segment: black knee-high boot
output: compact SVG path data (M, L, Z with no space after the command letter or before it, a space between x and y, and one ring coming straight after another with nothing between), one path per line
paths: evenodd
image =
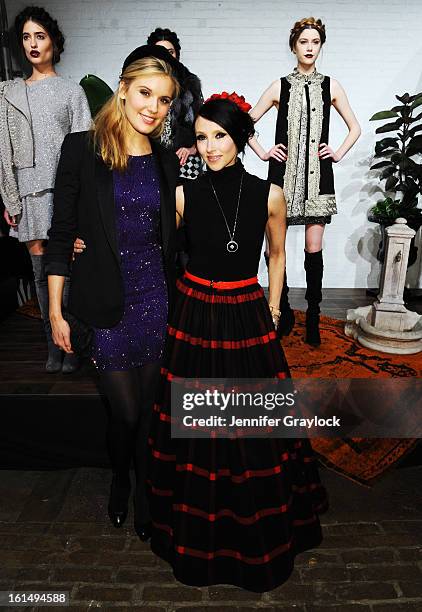
M322 299L323 255L322 257L322 250L314 253L305 252L305 260L304 265L306 273L306 281L307 287L305 297L308 303L306 315L306 342L313 346L319 346L321 342L319 327L319 317L320 309L319 305Z
M284 336L288 336L293 328L295 323L295 319L294 312L289 303L288 295L289 289L287 282L287 274L285 269L284 275L284 279L282 291L280 299L279 309L281 313L280 318L279 325L277 330L277 334L279 338ZM264 254L267 267L268 269L269 261L268 254Z
M52 339L51 325L49 318L48 279L45 270L45 255L31 255L32 264L36 291L47 340L48 352L48 358L46 364L46 371L50 373L55 373L60 371L62 367L63 352L54 343Z

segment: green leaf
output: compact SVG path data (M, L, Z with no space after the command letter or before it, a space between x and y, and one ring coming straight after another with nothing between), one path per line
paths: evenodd
M405 158L407 162L406 174L416 178L421 177L422 177L421 173L422 169L420 165L421 164L416 163L411 157L405 157Z
M387 137L378 141L377 140L376 147L393 146L398 142L398 138L394 137Z
M376 205L372 208L370 212L375 216L388 217L397 217L401 215L397 213L399 213L400 209L400 200L394 200L390 197L388 197L383 200L378 201Z
M92 117L96 117L95 116L105 103L113 94L113 90L103 81L98 77L94 75L88 74L80 80L80 84L86 94Z
M403 122L404 121L400 119L400 120L386 124L385 125L380 127L375 130L375 133L379 134L380 133L384 133L393 131L397 131L397 130Z
M416 209L418 201L414 194L410 192L406 192L408 193L405 193L402 199L401 205L403 209L412 210Z
M411 123L413 123L420 120L422 117L422 113L419 113L417 116L412 118L410 122Z
M410 176L406 177L406 181L405 181L408 186L409 190L414 190L415 195L418 193L419 189L418 185L416 183Z
M408 103L410 97L408 93L407 92L401 96L396 95L395 98L404 104Z
M408 131L408 137L413 137L418 131L422 131L422 124L417 126L416 126L412 128Z
M412 177L416 180L420 182L422 181L422 170L417 163L414 166L410 165L410 166L406 171L406 175ZM411 162L414 161L410 159ZM422 188L422 183L421 185L421 190Z
M421 105L422 103L422 93L418 93L414 98L416 98L412 101L411 108L413 109Z
M412 156L418 153L422 153L422 135L417 135L412 138L408 144L406 148L406 152L408 156Z
M387 111L381 111L376 113L369 119L370 121L381 120L397 117L397 113L390 110L385 110Z
M407 154L409 157L413 157L413 156L418 154L422 154L422 147L420 146L416 146L418 147L408 147L407 150Z
M422 145L422 135L416 135L418 136L414 136L409 143L409 146L413 146Z
M390 176L386 181L385 188L386 191L393 191L398 182L399 179L398 178L394 176Z
M399 165L400 170L405 171L407 171L410 165L410 162L411 160L405 156L403 156L402 161L400 161L398 165Z
M402 160L403 156L403 154L401 153L396 153L391 156L391 161L393 164L397 164Z
M388 157L394 154L399 152L399 149L397 148L390 148L376 153L374 157L378 158L381 157Z
M375 164L370 167L370 170L381 169L381 168L390 167L394 168L394 166L392 166L390 161L383 161Z
M380 153L386 149L392 147L396 147L396 146L398 142L398 138L390 137L386 137L376 142L375 147L375 149L376 153Z
M382 180L387 178L392 175L397 171L395 166L394 165L390 165L392 166L387 167L382 170L380 176L378 177Z

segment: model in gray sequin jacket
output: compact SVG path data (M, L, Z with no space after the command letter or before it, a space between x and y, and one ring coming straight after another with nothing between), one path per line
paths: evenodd
M20 198L26 195L19 192L17 173L21 170L34 167L34 137L32 127L31 113L28 102L27 87L23 79L16 79L12 81L0 82L0 193L6 209L11 216L18 215L22 208ZM88 130L91 125L91 118L87 101L84 92L80 86L67 79L60 77L54 77L54 86L58 88L57 95L68 103L70 114L59 124L55 123L54 127L57 132L54 136L54 141L59 143L58 150L52 153L58 161L62 141L67 133ZM40 168L42 175L36 183L42 184L43 189L53 189L55 179L56 163Z

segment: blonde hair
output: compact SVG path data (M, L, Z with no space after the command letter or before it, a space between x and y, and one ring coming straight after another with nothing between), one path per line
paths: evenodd
M320 19L316 19L313 17L308 17L296 22L291 30L289 40L289 45L291 50L293 51L294 47L302 32L306 29L313 29L317 30L320 36L321 46L325 43L326 37L325 26Z
M128 122L124 107L124 102L119 95L119 88L105 104L95 117L94 122L93 136L94 146L110 169L122 171L127 168L128 160L128 155L126 151L126 135L128 127ZM153 57L147 57L135 61L129 65L119 78L126 88L136 79L142 76L155 75L164 75L172 79L174 86L173 98L179 94L180 86L173 74L171 67L163 60ZM164 126L164 120L149 136L157 139L162 133Z

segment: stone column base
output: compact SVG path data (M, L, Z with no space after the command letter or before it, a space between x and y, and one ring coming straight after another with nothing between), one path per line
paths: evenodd
M373 305L348 310L345 328L345 332L347 336L355 338L363 346L377 351L395 354L414 354L422 351L422 316L410 311L406 310L406 313L401 313L403 325L403 331L382 330L376 328L370 323L373 315Z

